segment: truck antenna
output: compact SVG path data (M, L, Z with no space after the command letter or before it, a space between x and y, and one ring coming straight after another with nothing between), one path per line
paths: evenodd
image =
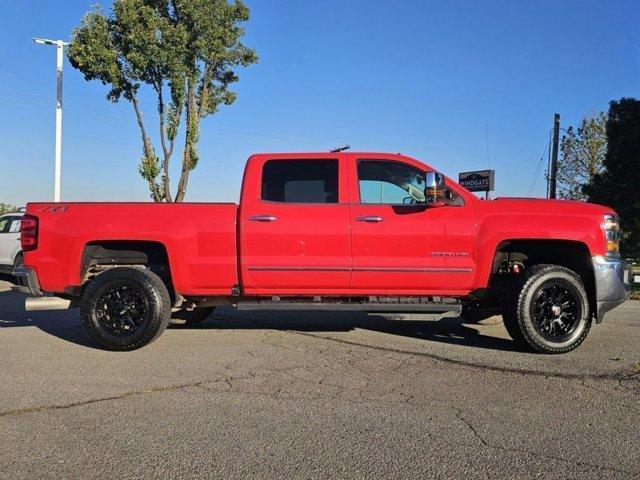
M335 148L330 150L331 153L337 153L348 150L351 148L349 144L343 145L345 146Z

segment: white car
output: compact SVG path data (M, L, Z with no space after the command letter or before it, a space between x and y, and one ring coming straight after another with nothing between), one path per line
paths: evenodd
M21 265L23 256L20 243L20 229L21 219L24 213L20 212L6 214L0 217L0 273L5 273L12 274L14 268Z

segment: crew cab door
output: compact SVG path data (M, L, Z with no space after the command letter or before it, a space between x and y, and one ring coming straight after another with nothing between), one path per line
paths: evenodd
M348 290L351 273L351 242L346 163L338 155L328 157L260 157L251 159L245 175L240 214L240 251L241 279L246 294L312 294L335 293Z
M426 168L417 162L407 158L360 158L352 155L350 163L351 193L353 201L351 206L353 265L351 288L354 292L419 295L425 292L447 294L466 293L472 282L475 265L473 255L476 228L473 207L465 204L464 199L455 193L452 205L433 207L425 205L424 193Z

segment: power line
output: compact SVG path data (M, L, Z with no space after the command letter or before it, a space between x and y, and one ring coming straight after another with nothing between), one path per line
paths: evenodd
M299 136L294 136L278 133L247 129L218 124L210 127L205 127L201 126L201 129L219 135L241 138L281 140L287 140L325 146L336 141L331 141ZM125 112L114 105L98 105L91 103L70 99L65 99L65 109L90 118L115 120L120 121L128 121L131 117L122 114ZM46 100L53 98L49 95L41 94L0 87L0 100L36 107L48 107ZM91 112L75 106L69 106L69 104L74 104L87 107L91 107ZM150 125L159 126L159 121L149 120L145 121ZM223 130L227 130L228 132L211 130L213 128ZM95 112L96 107L106 112ZM26 99L25 97L41 97L36 99ZM23 99L13 95L19 94ZM7 92L3 94L2 91Z
M490 169L491 167L490 157L489 140L489 133L488 120L485 120L486 134L486 148L487 164L487 168Z
M542 153L538 164L535 172L530 183L526 196L529 197L533 191L542 167L547 151L550 147L550 141L549 139Z

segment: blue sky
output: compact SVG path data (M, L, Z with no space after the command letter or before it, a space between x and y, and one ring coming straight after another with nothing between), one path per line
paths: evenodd
M486 122L489 128L490 166L496 169L496 195L525 195L548 140L554 111L560 113L563 127L576 123L583 114L606 109L609 101L624 96L640 97L640 1L444 1L438 2L398 0L247 0L253 15L247 26L246 43L258 51L261 63L241 71L236 104L203 121L200 146L201 163L192 175L187 199L194 201L237 201L245 158L253 152L324 150L347 143L357 150L401 152L422 160L457 178L457 172L487 167ZM0 172L0 202L19 204L52 199L55 75L55 48L34 45L31 37L67 38L94 0L39 1L25 0L3 4L3 27L0 32ZM141 145L131 106L126 101L115 105L105 101L106 88L95 82L88 83L67 62L65 66L63 152L63 200L148 200L147 186L136 174ZM150 130L157 130L156 111L152 96L143 96L143 106ZM533 194L544 196L545 182L541 173ZM174 182L179 167L175 156ZM111 2L101 2L108 11Z

